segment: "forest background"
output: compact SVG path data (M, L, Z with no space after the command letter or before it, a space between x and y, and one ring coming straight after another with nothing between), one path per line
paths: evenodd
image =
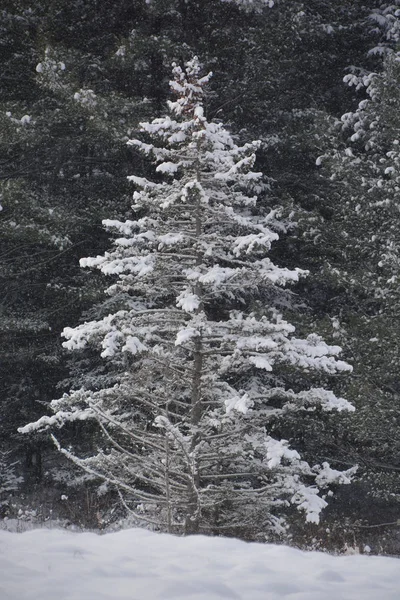
M331 378L330 384L357 407L356 413L286 423L292 445L317 461L327 460L339 470L359 465L354 482L337 490L319 526L295 521L290 541L303 546L342 549L345 544L368 544L377 552L399 553L400 448L398 311L399 307L399 134L400 66L397 53L400 31L400 2L381 4L371 1L266 1L116 0L112 5L94 0L25 2L4 0L0 28L0 185L1 189L0 238L1 313L0 484L2 516L33 514L47 520L51 514L86 527L102 527L122 517L113 494L99 495L97 482L85 477L63 458L45 434L21 436L16 429L42 415L51 401L76 384L94 357L71 357L62 347L61 330L93 317L105 286L102 277L79 268L79 258L105 252L110 242L100 223L105 218L129 219L132 191L127 175L145 173L149 165L126 144L143 121L165 113L172 62L182 64L197 54L207 71L213 71L206 106L208 120L223 120L239 143L261 139L256 166L270 186L264 202L280 211L289 226L270 252L276 264L308 270L310 274L293 287L285 311L300 333L315 331L344 349L342 358L353 365L353 374ZM73 425L66 443L88 445L91 432Z

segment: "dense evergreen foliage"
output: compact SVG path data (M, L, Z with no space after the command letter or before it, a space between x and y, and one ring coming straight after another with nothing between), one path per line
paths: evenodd
M344 349L344 358L354 366L353 374L341 378L327 374L322 384L356 404L356 414L325 419L322 414L289 416L281 433L309 461L329 461L337 470L359 464L359 480L339 492L326 516L339 538L331 544L341 547L343 522L351 533L383 532L394 539L397 528L369 529L371 525L396 521L400 489L399 474L398 293L398 109L400 2L299 0L117 0L111 4L88 0L4 0L0 10L0 194L0 273L2 296L0 319L2 388L0 403L0 497L18 503L17 486L31 505L49 497L60 497L68 485L78 485L72 514L78 515L81 483L91 493L93 484L60 459L43 432L21 437L16 428L38 418L61 392L93 384L94 374L107 386L118 377L118 368L109 373L94 352L86 347L72 357L61 347L62 328L105 317L113 307L103 304L103 277L79 268L79 258L103 253L110 243L100 224L103 219L131 220L131 191L127 176L134 173L146 178L152 173L148 160L125 143L136 134L140 123L164 113L172 62L182 65L196 54L213 76L204 106L208 122L225 122L238 146L252 139L261 140L255 170L263 172L266 188L258 200L264 210L276 210L283 224L269 257L278 264L311 272L279 299L280 308L302 336L314 330ZM89 455L102 440L90 424L74 425L67 432L68 440ZM291 374L289 384L296 392L312 382L308 376Z

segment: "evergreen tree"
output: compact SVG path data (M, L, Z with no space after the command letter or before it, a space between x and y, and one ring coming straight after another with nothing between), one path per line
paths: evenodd
M120 233L109 253L80 261L83 266L96 267L116 281L108 288L107 308L114 304L114 311L103 318L64 330L67 349L98 348L109 364L118 382L105 388L100 385L73 390L51 404L55 414L23 428L23 432L60 427L70 422L96 420L104 437L96 454L80 458L68 450L62 452L85 470L116 486L124 503L137 517L171 531L212 531L261 532L273 524L273 513L293 504L305 512L308 521L317 522L325 502L318 491L331 483L348 483L351 473L332 470L327 463L310 466L280 433L291 414L317 410L352 410L352 405L325 389L311 385L313 372L331 375L351 368L335 358L341 348L326 344L314 333L303 339L295 338L293 329L276 308L286 295L280 287L297 280L302 271L278 267L265 255L283 227L275 210L267 211L258 205L256 196L264 191L261 174L252 171L258 142L239 147L222 124L207 121L203 108L204 88L210 76L200 77L198 59L191 60L184 71L175 66L171 86L178 99L169 103L172 115L141 124L142 131L150 139L129 141L130 145L156 160L156 182L137 176L129 177L139 190L134 193L136 220L106 220L105 226ZM287 386L296 370L303 370L310 385L298 389Z
M0 433L2 450L11 449L10 462L18 461L18 470L25 475L29 484L39 482L48 466L43 464L43 444L40 436L29 444L16 434L17 427L43 412L43 406L54 397L57 383L66 376L59 338L66 312L76 322L84 308L95 301L101 289L79 269L78 260L83 252L103 251L106 238L97 222L109 213L111 206L120 217L114 197L121 198L121 208L128 195L128 187L120 174L121 165L128 165L131 160L124 143L128 125L147 113L141 98L128 99L104 83L112 66L99 54L99 46L83 52L75 38L75 47L63 27L71 34L68 20L63 21L57 3L37 3L33 10L22 0L3 13L1 38L8 43L1 46L4 68L0 76L0 192L3 209L0 215L0 228L2 307L0 315L2 378L2 397L0 403ZM97 39L103 52L109 60L109 49ZM76 10L83 10L82 2L72 4ZM71 19L77 15L70 5ZM110 19L109 28L115 27L114 19Z
M334 147L318 160L326 174L331 176L331 190L325 201L332 208L329 220L315 228L317 247L321 248L325 260L322 275L331 297L329 303L324 307L334 326L336 339L345 349L355 367L348 394L358 408L338 454L343 461L357 461L360 465L360 480L370 497L359 515L368 520L379 519L384 522L392 521L397 512L400 495L400 450L397 433L400 415L399 392L399 330L397 318L400 305L399 286L400 246L398 194L400 187L399 121L397 107L399 102L400 62L398 53L387 53L382 72L357 77L353 75L347 78L349 83L366 88L367 98L361 101L356 111L343 115Z
M301 1L233 0L117 0L111 6L92 0L71 0L68 4L52 0L40 0L33 5L27 0L3 0L0 30L0 50L3 69L0 75L0 189L4 211L0 214L2 311L0 316L1 360L3 367L0 432L2 450L14 449L7 460L21 459L17 468L36 482L47 472L55 473L61 469L39 435L28 442L16 434L17 426L40 415L66 376L66 362L60 351L59 334L65 321L76 325L80 314L99 297L99 280L78 269L78 256L102 253L107 242L97 223L110 214L123 221L130 188L121 176L130 169L140 170L143 160L139 154L128 154L124 142L139 121L160 114L166 98L169 68L172 61L182 62L197 53L206 58L216 75L207 99L207 114L228 122L239 135L237 140L261 139L256 168L268 173L271 192L259 201L270 207L284 206L287 214L301 207L306 227L300 232L279 230L280 240L270 248L272 261L318 271L322 256L313 243L320 212L325 219L333 210L323 198L331 193L331 181L319 177L315 159L332 139L329 127L333 116L355 106L361 91L341 84L344 69L355 63L350 76L363 76L375 68L396 40L396 2L375 6L375 0L328 2L324 0ZM61 389L91 385L101 377L103 386L118 378L118 369L106 371L90 349L72 355L72 373ZM320 414L310 430L312 419L287 418L283 435L295 439L305 456L314 457L319 445ZM296 289L298 306L311 301L317 314L329 312L325 303L336 293L324 273L324 282L316 284L312 277ZM289 315L299 332L307 331L314 316L302 310ZM87 320L101 318L114 310L112 297L107 305L89 310ZM293 375L287 386L297 388L308 384ZM279 304L294 306L293 297L282 295ZM333 444L326 455L335 456ZM322 385L332 386L327 377Z
M3 506L7 505L8 498L11 494L17 490L20 483L20 478L16 475L15 470L15 464L11 462L9 457L6 452L0 451L0 514L1 516Z

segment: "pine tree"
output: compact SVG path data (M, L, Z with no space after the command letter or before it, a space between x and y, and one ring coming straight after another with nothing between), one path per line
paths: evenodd
M171 87L179 98L169 104L172 115L141 124L142 131L150 140L130 140L130 145L156 160L156 182L137 176L129 177L138 189L134 194L136 220L103 222L107 228L120 234L109 253L80 261L83 267L95 267L117 280L106 290L116 310L102 319L64 330L67 349L96 346L118 375L118 383L105 388L73 390L51 404L55 414L23 428L23 432L64 425L72 421L97 420L103 435L103 445L95 455L79 458L68 450L62 451L80 466L117 487L124 503L138 517L167 529L185 532L265 529L275 508L294 504L306 513L307 520L317 522L326 501L318 495L319 489L333 482L348 483L350 474L335 471L327 464L310 466L285 439L271 436L275 422L292 412L313 411L318 406L325 410L352 410L351 404L320 387L297 390L285 388L286 374L296 368L330 374L351 369L347 364L335 359L341 348L327 345L315 333L302 340L293 335L294 329L274 307L282 286L298 279L302 272L278 267L265 255L282 227L275 211L263 211L256 202L263 189L261 173L252 172L257 142L238 147L222 123L207 122L203 108L204 87L210 76L200 77L198 59L191 60L185 71L175 66Z
M61 355L60 333L68 311L70 322L76 322L86 306L91 305L101 290L77 265L81 253L94 253L104 250L106 240L98 221L112 210L122 218L113 198L120 198L125 211L130 186L121 176L131 159L124 142L129 124L147 116L141 98L127 98L104 84L113 65L109 58L110 33L123 19L117 8L108 11L108 29L103 27L103 40L95 36L94 31L101 28L99 10L96 22L90 22L90 9L96 7L94 2L71 2L64 10L55 2L38 2L33 9L25 0L5 2L0 29L0 49L3 67L0 77L0 196L3 209L0 214L0 279L2 291L0 322L2 377L2 396L0 402L0 450L13 450L8 456L11 462L17 461L18 473L24 475L27 485L37 484L50 469L53 475L59 465L52 464L53 449L38 436L29 443L16 434L17 427L41 414L44 406L54 397L57 383L68 374ZM80 40L71 36L72 23L66 18L77 20L85 35L85 51L79 46ZM76 11L85 15L85 19L76 18Z
M357 405L357 412L347 431L347 438L338 452L338 458L344 461L357 461L360 465L360 483L367 492L358 514L371 523L378 517L382 522L390 522L397 513L400 495L398 426L400 415L398 374L399 366L399 330L397 317L400 306L399 286L400 246L398 194L400 187L399 121L397 108L399 101L400 63L398 54L387 50L383 71L358 77L352 75L347 77L348 83L364 88L367 94L355 111L345 114L336 126L336 142L328 153L319 159L324 174L331 177L330 193L325 200L332 208L329 220L321 226L319 233L323 248L316 236L316 244L325 258L322 273L325 287L329 289L331 298L326 312L334 325L336 339L345 349L355 367L346 395Z
M11 494L17 490L20 483L20 479L15 472L15 463L12 463L7 452L0 451L0 514L1 514L3 506L7 504L8 498Z

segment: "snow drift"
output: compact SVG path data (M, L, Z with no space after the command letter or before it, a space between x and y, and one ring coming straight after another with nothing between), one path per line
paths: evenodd
M398 559L366 556L352 556L334 557L323 553L305 552L283 546L248 543L232 539L197 536L183 538L136 529L101 535L44 529L31 531L20 534L0 531L0 600L258 600L276 600L284 598L292 600L397 600L400 596L400 563Z

